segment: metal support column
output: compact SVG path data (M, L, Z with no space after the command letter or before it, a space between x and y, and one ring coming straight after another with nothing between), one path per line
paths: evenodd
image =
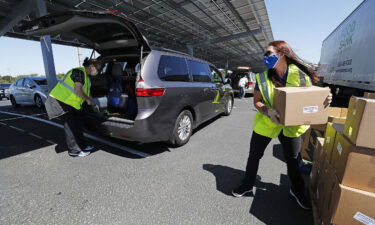
M189 53L192 57L194 54L193 46L191 44L187 44L186 46L188 50L188 55Z
M40 40L44 64L46 76L48 84L48 90L51 91L56 84L57 82L55 68L53 54L50 35L46 35L40 38ZM44 0L35 0L36 6L36 15L39 17L43 16L47 14L47 7Z
M229 61L227 58L225 65L225 72L227 78L228 76L228 71L229 65Z

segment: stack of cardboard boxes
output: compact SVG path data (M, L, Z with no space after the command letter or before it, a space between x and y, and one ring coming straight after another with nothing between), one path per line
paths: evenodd
M317 125L311 125L309 130L302 136L302 140L303 140L301 148L301 155L303 159L312 162L313 160L314 151L318 143L318 139L320 136L320 138L324 137L324 133L327 127L327 123L323 124ZM328 110L328 122L333 123L335 123L344 124L346 120L346 117L348 109L346 108L333 107L329 107Z
M313 196L313 203L317 210L316 215L318 224L336 224L340 225L375 224L375 99L351 97L347 117L345 124L333 123L328 123L325 133L325 138L316 138L315 149L313 157L313 168L311 174L311 184Z

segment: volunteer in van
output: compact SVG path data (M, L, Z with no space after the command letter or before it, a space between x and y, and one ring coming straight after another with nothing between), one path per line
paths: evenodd
M66 142L68 149L68 154L73 157L80 156L87 156L94 147L86 144L83 134L83 127L82 108L85 103L91 106L95 106L95 104L90 96L90 92L91 84L89 75L92 76L96 76L101 68L100 63L95 59L90 59L86 58L82 67L75 68L69 71L62 80L60 80L50 93L50 95L53 99L46 102L47 103L46 108L50 118L56 118L58 115L62 120L64 124L64 129Z
M258 111L254 118L254 126L250 144L250 152L246 168L246 172L241 184L231 192L236 197L252 194L260 161L267 146L273 138L278 138L282 145L287 165L287 171L291 184L290 194L303 209L310 209L310 204L309 199L305 193L305 184L299 169L297 157L299 153L301 145L301 135L305 133L309 126L284 126L280 124L278 112L272 108L274 94L273 89L276 87L309 86L318 81L318 77L315 71L311 68L303 63L301 59L295 54L290 46L284 41L274 41L269 43L264 56L264 63L268 69L262 73L256 74L256 85L253 96L254 106ZM332 102L332 95L329 95L325 102L327 106Z

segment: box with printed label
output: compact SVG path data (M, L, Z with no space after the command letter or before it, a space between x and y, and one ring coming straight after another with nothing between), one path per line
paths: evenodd
M338 133L336 138L332 156L331 164L335 168L336 174L341 184L358 189L371 192L375 192L375 149L362 148L354 146L349 140L342 135Z
M329 88L324 88L313 86L309 87L292 87L274 88L274 99L273 106L280 115L280 123L286 126L306 125L319 124L323 124L327 123L328 117L328 108L324 104L325 101L330 92Z
M328 122L327 127L325 134L325 140L323 148L326 153L327 154L326 159L330 164L331 162L331 157L333 150L335 139L338 131L342 136L343 132L344 126L343 124L335 124L329 123Z
M375 99L375 93L365 92L364 94L364 98L368 98Z
M348 113L347 118L345 125L344 132L345 136L349 138L356 146L361 147L371 148L375 148L375 103L375 99L360 98L356 97L352 97L350 100Z
M325 202L328 206L323 215L323 224L351 225L367 224L365 225L375 224L375 193L368 192L349 187L343 185L336 181L328 202Z
M317 137L318 141L316 148L314 152L313 164L311 174L311 185L313 192L315 192L317 187L317 182L319 174L320 175L322 168L324 165L325 157L326 155L323 149L324 139L325 138L318 138Z

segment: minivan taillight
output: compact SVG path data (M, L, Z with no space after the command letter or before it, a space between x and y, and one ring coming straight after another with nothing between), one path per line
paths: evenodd
M164 94L165 90L165 88L153 88L149 89L137 88L136 91L136 96L139 97L145 97L158 96L162 96Z

